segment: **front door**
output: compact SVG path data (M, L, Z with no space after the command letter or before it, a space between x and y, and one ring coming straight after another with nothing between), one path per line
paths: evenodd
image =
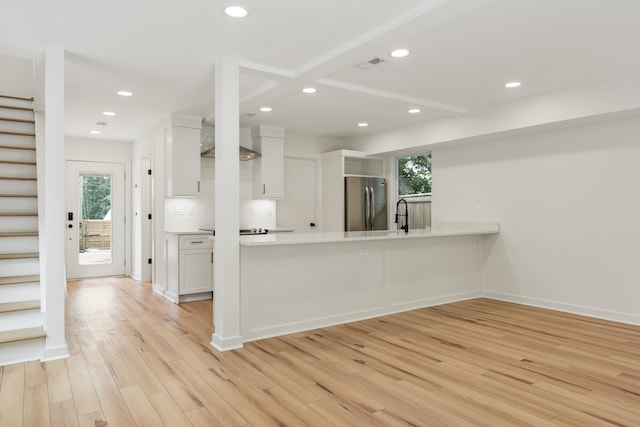
M67 186L66 239L66 269L68 278L74 278L108 276L120 276L125 274L125 226L124 201L125 197L124 174L124 165L119 163L111 163L72 161L66 161Z

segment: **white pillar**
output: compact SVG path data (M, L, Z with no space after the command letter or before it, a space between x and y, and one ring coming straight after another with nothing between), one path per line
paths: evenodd
M240 273L239 228L240 224L239 177L239 69L237 61L229 58L223 58L215 65L215 196L214 200L215 206L214 275L214 319L215 331L212 337L212 345L217 349L222 351L242 348L242 338L240 328Z
M66 292L65 253L65 187L64 130L64 50L59 47L48 47L45 54L44 75L45 120L44 131L45 161L44 170L44 213L44 235L40 235L44 241L41 247L40 261L44 291L43 307L44 311L44 324L47 336L42 361L64 358L69 356L65 335L65 298Z

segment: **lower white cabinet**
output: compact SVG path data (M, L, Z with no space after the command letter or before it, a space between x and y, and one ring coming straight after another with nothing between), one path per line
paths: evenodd
M172 301L178 303L212 298L213 286L213 243L208 234L195 234L167 233L167 292L165 296Z

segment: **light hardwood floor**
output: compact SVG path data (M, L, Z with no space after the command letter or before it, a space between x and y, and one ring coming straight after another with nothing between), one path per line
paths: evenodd
M63 361L24 363L0 368L0 426L218 426L507 426L530 425L597 426L640 426L640 327L483 299L456 303L246 344L243 350L218 353L211 346L211 301L174 305L152 293L148 284L142 285L126 278L70 281L67 305L67 335L72 357Z

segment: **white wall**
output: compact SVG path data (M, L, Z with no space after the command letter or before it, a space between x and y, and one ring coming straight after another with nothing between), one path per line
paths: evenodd
M492 297L640 324L640 270L637 263L640 258L640 199L638 195L640 147L640 117L530 135L450 147L434 148L434 220L461 220L498 221L502 230L485 248L484 293Z
M294 153L314 155L337 150L345 149L345 140L318 137L298 134L293 132L287 131L285 135L284 145L285 155L288 153Z
M10 96L24 97L27 98L34 97L34 68L33 61L30 59L4 55L0 55L0 94Z
M130 161L132 153L132 143L130 142L91 139L87 138L68 137L65 137L65 157L68 159L107 162Z

